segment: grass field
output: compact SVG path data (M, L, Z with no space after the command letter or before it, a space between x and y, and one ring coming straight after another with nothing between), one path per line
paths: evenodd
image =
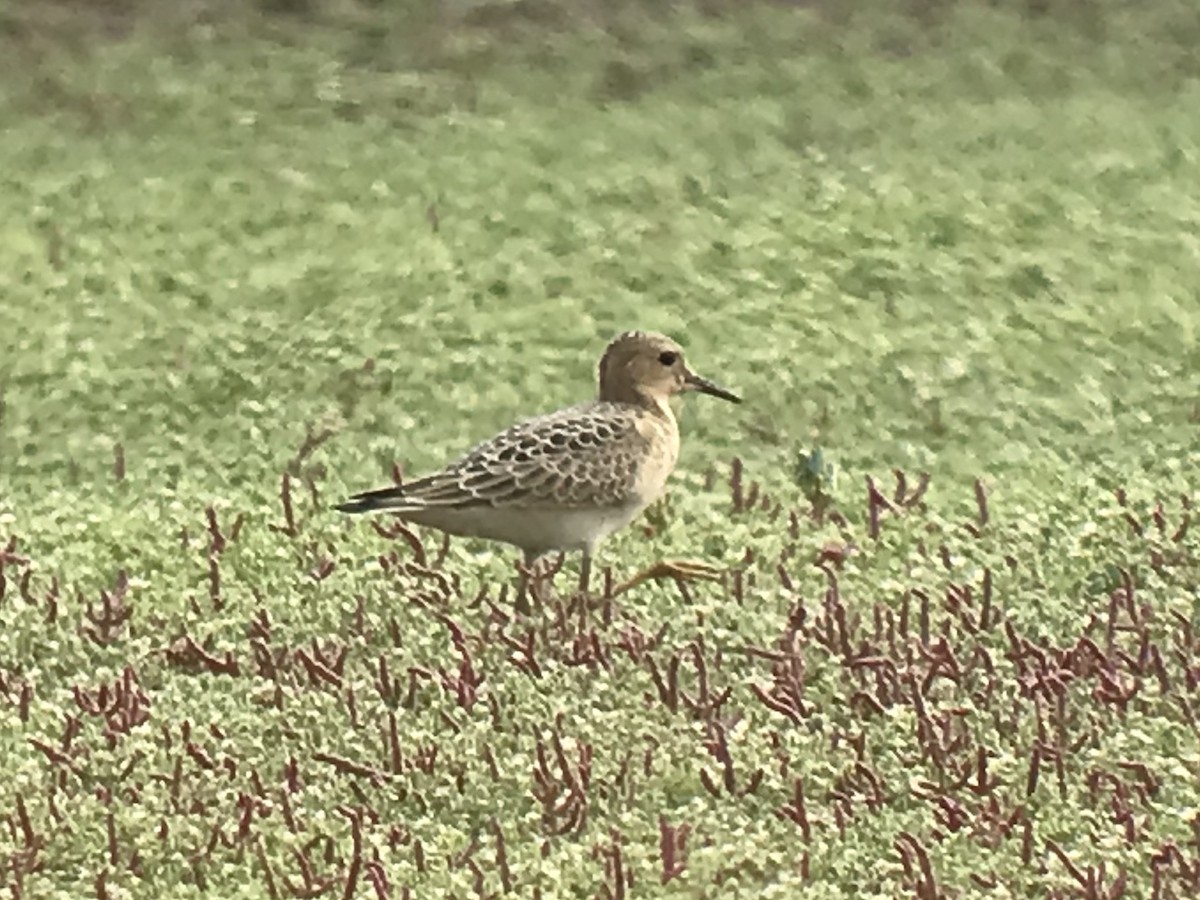
M1200 528L1188 528L1200 495L1200 25L1189 2L707 4L664 12L653 4L500 0L437 4L274 1L252 16L237 4L116 1L0 8L0 816L0 852L10 897L248 897L1185 897L1200 893ZM642 585L583 617L569 595L574 559L556 581L563 600L526 620L511 614L514 551L342 518L329 507L348 492L431 467L517 418L588 397L604 342L629 327L665 330L683 342L695 367L745 396L742 408L691 397L683 408L684 451L667 500L605 546L598 561L617 579L664 555L700 558L729 569L724 585Z

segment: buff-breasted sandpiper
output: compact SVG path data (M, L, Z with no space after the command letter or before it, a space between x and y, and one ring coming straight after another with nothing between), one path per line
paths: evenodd
M662 495L681 446L678 424L668 401L673 395L695 390L738 404L741 398L689 369L680 345L663 334L631 331L611 340L598 365L598 399L520 422L478 446L434 474L397 486L360 493L336 507L346 513L390 511L406 521L456 535L483 538L508 543L524 550L524 568L527 573L541 556L554 551L582 551L580 590L587 591L593 554L605 537L630 523L644 509ZM671 575L684 578L697 572L665 561L630 580ZM517 608L525 609L526 576L522 575Z

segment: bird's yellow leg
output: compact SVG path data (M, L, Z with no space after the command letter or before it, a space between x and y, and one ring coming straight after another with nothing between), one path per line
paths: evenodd
M648 580L660 580L669 578L679 581L703 581L718 582L722 580L724 569L697 560L677 560L663 559L642 570L613 590L614 597Z
M523 567L518 567L518 590L514 608L516 613L520 615L527 615L530 611L529 597L531 576L527 569Z

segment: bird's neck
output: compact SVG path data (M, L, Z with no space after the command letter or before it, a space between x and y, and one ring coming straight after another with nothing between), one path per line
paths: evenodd
M598 399L602 402L613 402L637 407L663 420L672 426L676 424L675 415L670 405L668 397L661 395L652 395L646 392L631 387L620 391L608 390L601 390Z

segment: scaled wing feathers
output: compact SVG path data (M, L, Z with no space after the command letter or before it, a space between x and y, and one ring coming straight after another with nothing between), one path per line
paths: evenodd
M647 441L637 429L634 415L612 404L592 402L522 422L478 446L438 473L394 488L359 494L345 505L351 512L373 509L415 510L503 505L514 508L548 505L572 507L619 506L627 502L636 489L639 463Z

